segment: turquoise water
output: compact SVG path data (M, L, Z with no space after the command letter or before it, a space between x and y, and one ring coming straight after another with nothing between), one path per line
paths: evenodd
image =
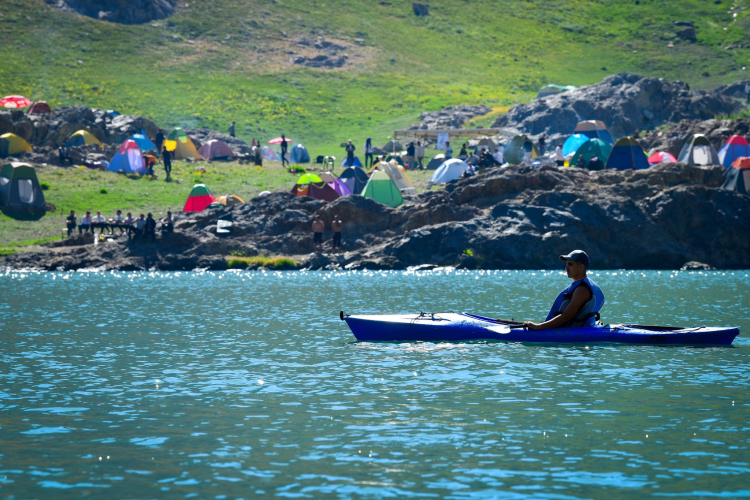
M750 272L606 272L592 274L607 294L603 321L680 325L740 325L741 335L730 348L628 346L536 346L494 343L357 344L337 312L362 313L464 310L499 317L540 320L567 279L561 272L471 272L99 273L15 273L0 275L0 494L6 498L251 498L272 497L343 498L424 497L447 498L608 498L750 496L750 340Z

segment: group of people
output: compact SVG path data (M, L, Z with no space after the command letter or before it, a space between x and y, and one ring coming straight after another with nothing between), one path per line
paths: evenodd
M322 251L323 243L323 233L325 229L325 224L320 215L317 215L312 225L313 237L313 251ZM342 233L341 233L343 222L339 216L335 215L332 220L331 227L333 236L332 239L332 253L338 253L341 251L342 243Z
M80 235L86 232L94 232L98 229L100 233L107 231L111 234L119 228L121 234L140 236L155 239L156 225L157 221L153 217L152 213L148 213L146 217L142 212L138 218L134 218L130 212L123 218L121 210L117 210L115 216L109 220L98 211L93 217L88 209L78 224L75 210L71 210L66 220L67 233L69 237L77 227ZM175 218L169 210L166 216L158 220L162 224L161 231L166 233L174 231Z

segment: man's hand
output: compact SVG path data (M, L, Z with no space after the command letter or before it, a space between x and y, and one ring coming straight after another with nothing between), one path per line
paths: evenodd
M538 324L530 321L527 321L523 323L526 328L530 330L538 330Z

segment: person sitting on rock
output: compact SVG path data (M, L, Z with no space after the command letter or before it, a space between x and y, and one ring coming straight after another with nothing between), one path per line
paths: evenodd
M74 210L71 210L69 215L66 219L67 233L68 238L71 235L75 228L77 224L77 219Z
M530 321L524 322L524 326L531 330L541 330L545 329L578 327L595 325L599 317L598 313L606 300L600 287L592 280L587 277L587 269L590 265L589 256L583 250L575 250L567 255L560 255L560 259L566 262L566 271L569 278L574 279L573 283L560 292L543 323L535 323Z
M128 234L128 238L134 231L134 225L136 221L136 220L132 215L132 213L128 212L126 217L124 218L123 223L124 227Z
M581 168L587 168L588 165L583 155L579 155L576 165L576 167Z
M91 225L92 229L98 229L102 232L108 227L106 223L106 219L101 213L101 211L97 211L95 216L92 217L92 221Z
M115 216L111 219L112 224L110 225L110 229L111 233L114 229L115 228L119 228L121 231L121 235L124 231L123 224L124 218L123 218L121 210L118 209Z
M148 213L145 224L144 229L144 233L146 238L156 239L155 238L156 222L153 218L152 213Z
M162 232L174 232L174 218L171 211L167 211L167 216L161 219L160 221L162 225L161 228Z
M78 227L79 231L79 234L82 234L85 230L86 232L91 231L92 218L90 211L86 211L86 214L82 218L81 222Z
M139 218L135 221L135 236L143 235L145 230L146 222L145 216L144 214L140 214Z

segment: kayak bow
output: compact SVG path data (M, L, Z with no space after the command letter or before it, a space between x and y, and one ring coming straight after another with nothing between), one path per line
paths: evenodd
M446 313L398 315L345 315L342 310L339 317L345 321L358 341L380 342L445 341L453 342L483 340L490 340L511 342L552 343L614 343L671 345L677 344L690 345L730 345L739 332L739 327L695 327L691 328L614 324L540 330L527 330L521 322L497 320L465 313Z

